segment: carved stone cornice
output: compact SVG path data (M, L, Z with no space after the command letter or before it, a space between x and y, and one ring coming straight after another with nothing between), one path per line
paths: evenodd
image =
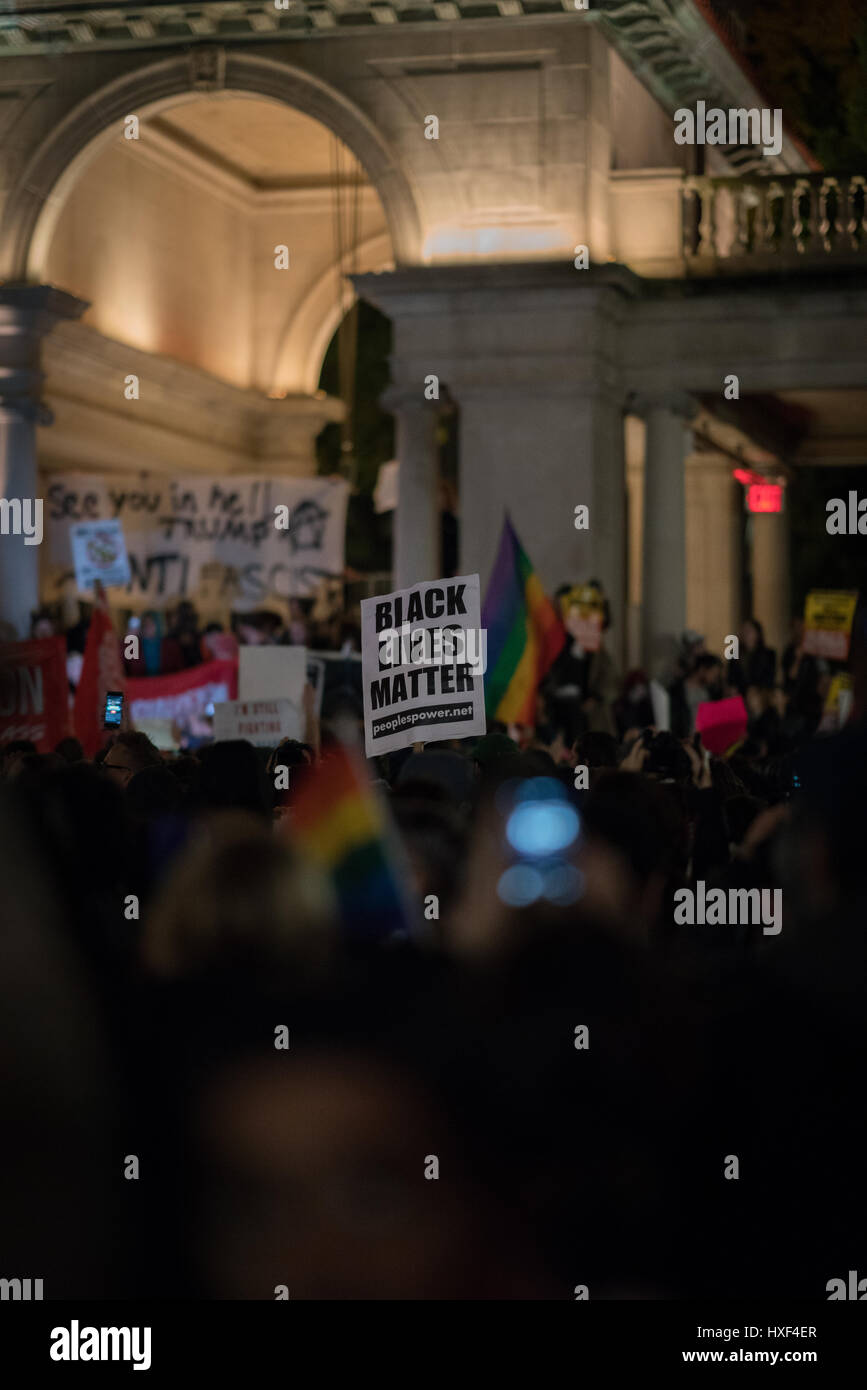
M18 0L11 14L0 14L0 57L49 52L53 54L197 45L190 55L196 85L210 91L224 84L225 67L220 58L222 44L283 42L308 36L336 37L380 26L440 27L470 20L473 24L596 23L642 82L668 111L693 103L697 95L722 108L762 105L749 73L704 0L592 0L587 10L576 10L574 0L554 0L554 8L541 12L525 0L285 0L236 0L176 0L172 3L125 5L98 2L90 6L47 0ZM770 173L760 149L720 149L735 171L757 168ZM809 154L787 134L778 168L801 172L809 166Z
M0 406L5 418L11 417L43 424L50 423L50 412L42 400L45 375L43 368L43 341L59 322L78 318L88 306L86 302L52 286L9 283L0 285Z
M55 429L45 438L41 455L51 468L72 465L84 469L119 471L142 469L171 472L256 470L294 473L310 471L314 460L313 440L326 423L343 419L343 402L320 393L273 398L226 383L193 366L122 344L83 324L65 324L46 341L43 360L45 376L44 392L56 415ZM139 377L139 399L128 401L123 392L127 375Z

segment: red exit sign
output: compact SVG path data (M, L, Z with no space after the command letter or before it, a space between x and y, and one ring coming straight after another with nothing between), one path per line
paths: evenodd
M752 513L778 513L782 511L783 505L783 489L781 485L769 483L751 483L747 490L747 510Z

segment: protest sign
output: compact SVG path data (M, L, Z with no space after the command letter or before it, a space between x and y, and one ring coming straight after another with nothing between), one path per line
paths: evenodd
M307 677L307 651L305 646L262 646L241 646L239 653L239 698L246 701L275 700L288 700L301 709L304 687Z
M703 746L716 756L721 756L744 738L747 732L748 714L743 698L738 695L714 701L701 702L697 707L695 725Z
M824 733L835 732L846 725L854 702L854 686L850 672L836 672L831 681L825 701L822 715L817 732Z
M76 582L80 592L90 591L98 581L105 587L124 586L130 582L130 569L121 522L115 519L104 521L79 523L71 528L70 534Z
M82 523L117 521L122 525L129 562L128 599L141 607L170 599L187 598L244 609L259 606L269 597L311 596L323 577L343 573L347 483L342 479L236 476L216 479L197 476L172 478L152 473L131 479L72 473L53 475L46 494L46 597L59 596L70 575L71 531Z
M479 576L471 575L429 582L361 602L362 670L366 752L368 757L408 746L415 742L459 738L486 732L484 693L485 640L481 629Z
M399 461L391 460L380 465L374 492L374 504L375 512L379 514L395 510L398 504L399 496Z
M210 707L217 703L235 699L237 692L238 668L236 663L227 661L211 661L170 675L126 679L126 690L128 710L133 724L156 719L169 720L182 727L192 718L204 716Z
M32 740L39 752L51 752L60 740L70 733L69 691L66 670L66 643L62 637L0 644L0 744L20 739Z
M670 731L671 726L670 705L670 694L657 679L652 679L649 684L649 691L653 715L654 726L659 731Z
M214 704L214 737L216 741L235 739L244 739L257 746L274 747L286 738L301 739L303 734L300 709L287 700L236 701Z
M807 596L805 605L803 650L805 654L844 661L848 658L851 629L858 598L858 591L811 591Z

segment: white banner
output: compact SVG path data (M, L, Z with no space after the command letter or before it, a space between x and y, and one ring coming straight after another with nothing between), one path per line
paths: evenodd
M207 596L237 608L256 608L270 597L311 596L323 576L342 574L348 484L340 479L259 477L240 475L210 478L198 476L171 478L155 474L113 478L84 474L52 475L46 486L45 520L49 588L58 592L71 570L71 532L77 523L118 519L123 526L131 575L126 591L132 605Z
M430 582L361 602L362 670L366 755L370 757L421 742L457 738L486 733L483 674L485 662L485 641L481 628L479 575L472 575Z

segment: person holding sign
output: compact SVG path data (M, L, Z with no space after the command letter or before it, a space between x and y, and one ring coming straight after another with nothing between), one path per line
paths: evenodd
M363 692L367 757L424 742L486 732L483 675L485 663L478 574L430 582L361 602Z

